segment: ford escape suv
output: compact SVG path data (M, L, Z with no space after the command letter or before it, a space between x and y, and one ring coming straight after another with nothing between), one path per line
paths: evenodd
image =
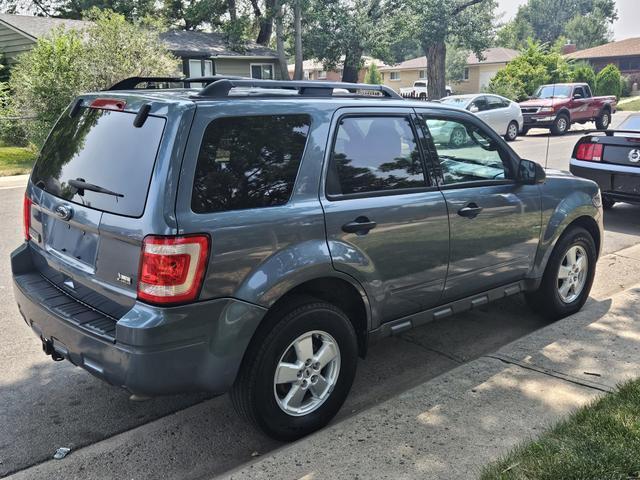
M358 356L364 356L369 341L401 332L524 291L532 306L553 319L577 312L588 298L602 241L601 195L595 183L560 172L545 173L536 163L519 158L498 134L472 114L445 105L406 101L384 86L213 78L200 80L204 88L147 89L130 80L107 91L79 96L60 118L44 146L31 175L24 200L24 243L11 254L16 299L22 316L53 360L65 359L112 384L144 396L190 391L230 392L237 411L273 437L291 440L324 426L340 408L354 380ZM447 138L443 131L462 133L465 142Z

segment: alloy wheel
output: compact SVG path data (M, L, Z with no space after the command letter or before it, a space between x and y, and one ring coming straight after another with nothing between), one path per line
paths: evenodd
M589 267L587 254L584 248L578 245L574 245L568 249L559 268L557 280L557 286L559 295L562 301L568 304L574 302L580 295L587 281Z

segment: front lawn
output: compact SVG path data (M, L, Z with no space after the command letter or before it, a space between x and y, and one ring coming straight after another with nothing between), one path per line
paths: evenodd
M617 110L622 111L640 111L640 97L633 100L628 101L624 102L623 103L618 105Z
M8 147L0 146L0 176L18 175L19 174L29 173L32 167L36 157L36 151L30 148L16 147Z
M578 411L543 434L539 439L516 448L504 458L486 467L481 474L481 480L505 479L522 480L532 479L541 480L585 480L589 479L606 480L627 480L640 478L640 380L635 380L624 385L615 393L607 395Z

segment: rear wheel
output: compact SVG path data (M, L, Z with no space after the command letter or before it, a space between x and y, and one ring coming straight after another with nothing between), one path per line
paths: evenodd
M521 132L519 133L523 136L526 136L528 133L530 129L529 127L523 127Z
M268 325L260 331L247 352L240 373L231 393L231 398L238 413L253 423L270 436L279 440L288 441L294 440L325 426L335 415L341 407L351 387L355 375L357 360L357 339L353 326L345 314L335 306L310 297L290 302L291 307L278 312L267 319Z
M419 98L421 100L426 100L426 96L427 97L425 93L420 93Z
M588 298L594 278L597 255L595 243L591 234L581 227L570 227L558 241L548 261L540 287L536 291L527 293L527 301L533 309L543 314L551 320L555 320L573 314L580 310Z
M454 147L457 148L464 146L467 140L465 130L461 127L456 127L450 134L449 144Z
M518 134L518 124L515 120L509 123L505 136L506 141L513 141L517 138Z
M605 130L609 128L611 121L611 114L608 110L604 109L601 113L595 120L596 128L600 130Z
M566 114L561 114L556 117L550 130L553 135L560 136L565 134L570 128L570 120Z

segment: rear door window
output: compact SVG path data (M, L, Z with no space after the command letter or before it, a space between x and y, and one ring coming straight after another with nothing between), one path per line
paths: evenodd
M61 117L48 138L34 167L31 179L36 186L60 198L95 209L125 216L138 217L143 213L152 174L166 119L150 116L140 129L133 126L135 114L90 108L83 108L73 119L66 113ZM81 180L116 193L120 196L79 189L70 184L69 180Z
M333 196L427 187L420 155L409 117L368 117L346 117L340 121L327 176L327 194Z
M285 204L289 201L305 146L311 122L309 115L274 115L270 116L227 117L215 119L206 128L199 153L193 186L191 206L194 213L205 213L276 206Z

